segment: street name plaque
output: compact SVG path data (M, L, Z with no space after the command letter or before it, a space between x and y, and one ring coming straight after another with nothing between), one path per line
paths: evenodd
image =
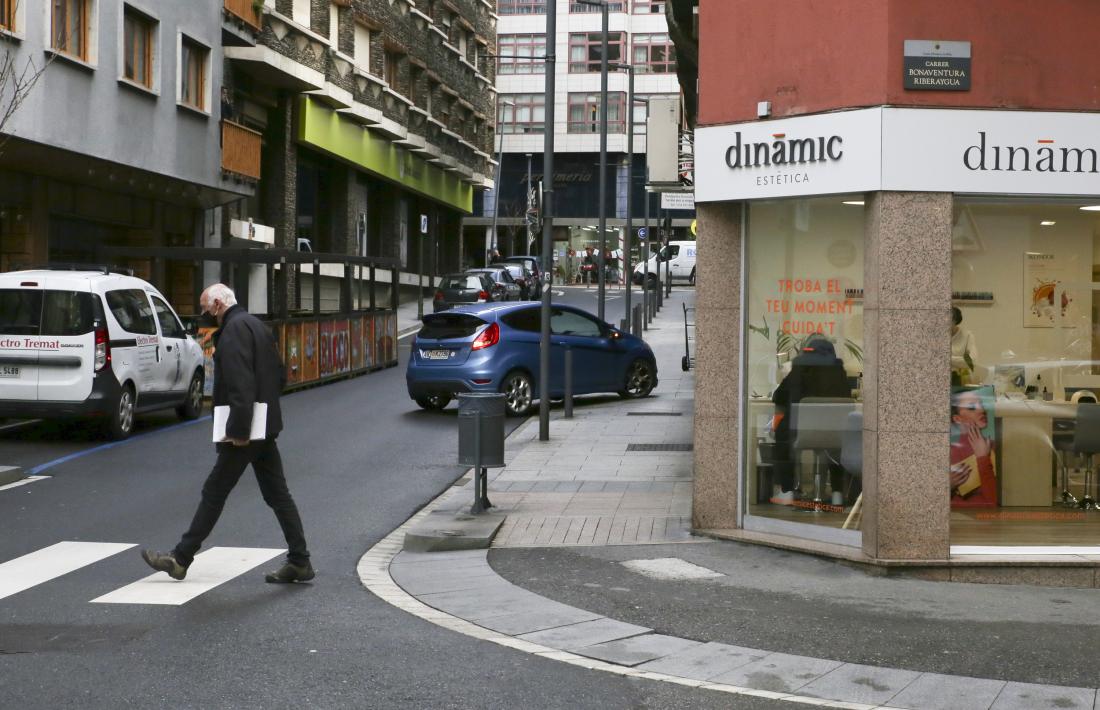
M942 91L968 91L971 87L971 42L965 41L904 40L904 89L909 90Z

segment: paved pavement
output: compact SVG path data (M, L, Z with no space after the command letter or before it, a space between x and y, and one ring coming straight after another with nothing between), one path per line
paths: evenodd
M455 631L524 652L596 670L760 699L849 708L1028 708L1098 708L1093 649L1100 617L1100 602L1094 590L1058 590L882 579L834 562L783 551L692 537L690 528L693 373L680 372L683 338L681 301L694 298L691 289L678 289L646 336L658 357L660 385L650 399L631 401L603 397L580 400L571 421L553 409L550 442L538 442L538 422L534 417L507 438L505 468L490 472L490 499L507 517L489 552L402 553L403 533L432 511L461 511L473 497L468 475L363 557L359 570L365 586L397 607Z

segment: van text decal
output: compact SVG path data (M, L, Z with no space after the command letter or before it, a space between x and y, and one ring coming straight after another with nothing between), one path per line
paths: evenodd
M38 340L30 338L24 338L20 339L14 338L4 338L0 340L0 348L21 349L52 350L56 350L60 349L60 341L56 340Z

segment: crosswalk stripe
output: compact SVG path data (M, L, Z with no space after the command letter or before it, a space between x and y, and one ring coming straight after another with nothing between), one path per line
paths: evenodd
M196 556L183 581L172 580L166 573L157 572L138 581L92 600L93 603L181 605L214 588L283 553L285 549L214 547Z
M63 541L1 564L0 565L0 599L7 597L99 561L135 546L128 543L112 543Z

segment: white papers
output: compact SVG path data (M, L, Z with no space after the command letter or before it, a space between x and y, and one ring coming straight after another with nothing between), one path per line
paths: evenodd
M213 443L219 443L228 441L226 430L227 423L230 411L230 407L226 405L214 406L213 413ZM249 438L253 440L264 439L266 435L267 403L256 402L254 403L250 434Z

